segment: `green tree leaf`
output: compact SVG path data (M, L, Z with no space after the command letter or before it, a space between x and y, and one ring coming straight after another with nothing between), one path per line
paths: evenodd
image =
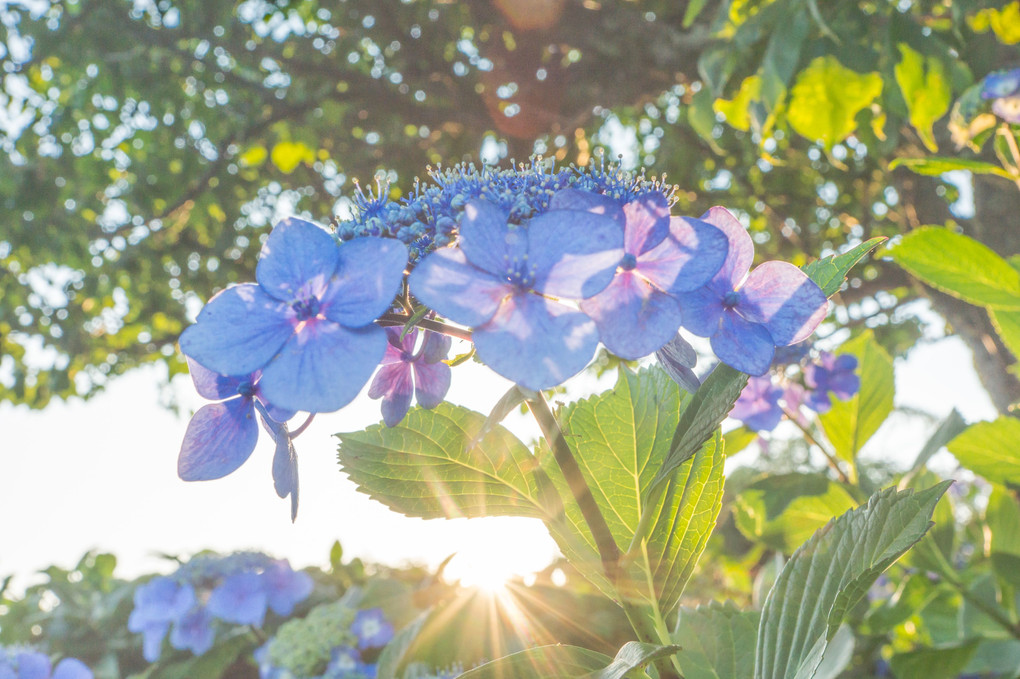
M825 295L829 297L838 292L850 270L863 258L887 239L883 237L876 237L858 245L838 255L833 255L817 260L805 265L802 269L822 290Z
M585 679L623 679L628 676L634 676L632 672L639 670L655 660L675 654L679 650L679 646L671 645L660 645L636 642L629 642L623 646L609 665L601 670L585 675Z
M760 76L754 75L748 77L742 81L739 89L732 100L716 99L713 106L714 111L724 116L727 123L736 129L746 131L750 129L750 111L751 103L760 99L762 81Z
M901 241L885 250L895 262L923 282L942 291L976 305L1008 309L1020 309L1020 273L991 249L975 240L940 227L926 226L915 230L903 237Z
M925 648L895 655L890 659L890 666L897 679L951 679L957 677L964 669L976 649L978 641L974 640L958 646L942 648Z
M459 675L460 679L533 679L538 676L547 679L575 679L603 669L613 662L612 658L603 654L576 646L550 645L532 648L491 661Z
M501 426L494 426L473 445L487 418L482 414L444 402L432 410L413 408L398 426L389 428L381 424L372 426L363 431L340 434L339 459L342 468L358 486L359 491L408 516L427 518L506 516L548 517L548 513L543 505L536 460L519 440Z
M1001 340L1015 357L1020 358L1020 310L988 309L989 316ZM1016 373L1020 368L1020 364L1016 364L1009 369Z
M948 444L949 451L967 468L994 483L1015 486L1020 486L1020 419L1004 416L990 422L980 422L970 427Z
M950 157L927 157L925 158L894 158L890 164L890 170L901 166L905 167L918 174L930 176L939 176L947 172L958 170L965 170L977 174L988 174L1013 179L1009 173L999 166L983 161Z
M935 505L950 484L946 482L917 493L890 488L875 494L866 505L849 511L821 529L791 557L782 570L764 605L757 641L755 679L790 679L811 677L823 657L826 645L834 636L848 609L861 599L880 574L922 537L931 525L929 520Z
M860 391L851 399L846 401L834 400L832 409L820 416L820 422L837 455L848 462L853 462L861 449L891 413L893 406L895 383L892 357L875 341L870 331L844 344L839 353L855 355L859 360L858 371L861 381Z
M938 148L933 135L933 124L948 111L952 93L941 61L930 57L926 58L903 42L897 45L901 55L901 59L894 69L895 78L907 104L910 122L916 130L924 144L931 152Z
M760 613L752 610L742 611L732 602L721 603L713 600L709 605L700 606L696 609L681 608L676 629L670 638L683 649L676 656L685 679L744 679L753 675L754 663L754 649Z
M843 140L855 130L857 113L872 104L882 91L883 81L879 73L859 73L843 66L835 56L827 55L815 58L798 76L792 89L787 118L794 130L808 139L821 142L828 149Z

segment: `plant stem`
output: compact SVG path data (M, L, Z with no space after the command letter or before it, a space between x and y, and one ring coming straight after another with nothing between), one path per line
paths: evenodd
M463 340L471 341L471 332L472 331L432 319L422 319L417 321L417 326L429 330ZM385 314L376 321L380 326L385 327L403 326L409 321L411 316L392 312Z
M829 465L836 473L841 482L856 485L856 473L851 465L853 480L847 473L842 470L834 453L821 444L811 431L800 422L798 418L798 414L784 407L783 411L791 422L802 432L808 442L816 446L822 453L826 459Z
M555 460L566 480L571 493L576 501L586 523L591 531L601 558L604 571L611 583L616 584L618 575L620 551L582 473L564 437L561 429L543 394L537 391L534 396L525 401L536 420L553 453Z

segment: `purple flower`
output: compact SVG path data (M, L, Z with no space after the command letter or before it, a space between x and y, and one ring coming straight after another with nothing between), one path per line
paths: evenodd
M0 648L0 679L93 679L93 674L90 669L79 660L74 658L64 658L53 669L48 655L34 651L23 651L6 657Z
M311 577L307 573L300 571L295 572L285 560L271 562L261 574L263 588L267 593L269 609L282 616L289 616L297 603L301 602L311 594L314 584Z
M460 226L459 247L439 248L421 261L409 276L410 290L419 300L448 319L474 328L473 339L478 357L497 373L535 391L555 386L584 368L598 347L598 333L595 323L584 313L550 297L582 299L596 295L611 282L623 253L623 233L617 222L608 217L577 210L550 210L522 225L510 224L502 210L484 200L468 201Z
M401 340L402 327L386 328L388 343L382 362L382 366L371 384L368 394L370 398L376 399L382 397L382 412L385 424L389 427L396 426L408 412L413 391L419 405L427 409L433 408L442 401L449 388L451 380L451 367L444 363L451 345L451 338L439 333L424 331L424 340L418 352L414 351L418 335L417 329L413 329Z
M176 621L171 631L169 639L171 646L179 650L189 650L196 655L202 655L212 647L215 634L212 625L213 616L205 607L198 606Z
M849 400L860 390L860 378L853 372L857 369L858 361L855 356L848 354L836 356L832 353L822 351L818 363L808 364L805 368L805 383L813 390L804 398L804 405L819 413L826 413L831 407L830 392L840 400Z
M159 658L162 642L171 624L187 614L195 605L197 600L193 588L187 584L181 584L167 577L156 577L136 589L134 595L134 608L128 619L128 628L131 632L143 634L143 655L147 661L154 662Z
M394 630L391 624L387 621L381 608L358 610L351 625L351 630L358 639L358 647L363 650L368 648L381 647L388 643L394 636Z
M407 247L394 239L363 237L338 245L328 233L308 222L290 217L276 226L265 243L256 270L257 284L241 284L220 292L204 307L195 324L186 329L179 340L182 351L213 371L226 375L248 375L261 369L260 386L268 401L281 408L312 412L333 412L351 401L367 381L386 349L385 332L372 322L388 309L399 286L407 260Z
M211 592L207 606L209 613L218 618L231 623L261 627L263 623L268 604L268 596L262 579L258 573L250 572L237 572L227 577Z
M1008 70L1001 70L992 72L986 75L982 83L981 98L986 100L991 99L996 99L1009 96L1020 92L1020 68Z
M713 207L700 218L721 229L727 236L730 247L721 269L705 286L695 291L678 295L684 314L684 325L696 335L710 337L712 349L721 360L736 369L752 375L763 375L768 371L776 347L796 343L806 338L823 319L827 310L827 300L820 288L792 264L773 261L763 263L748 274L753 257L753 243L747 232L735 217L723 207Z
M575 189L564 189L553 196L550 208L580 209L613 217L624 227L624 253L612 280L604 290L580 303L580 308L596 322L602 343L614 354L628 360L640 358L657 350L673 338L680 327L682 316L674 294L694 290L708 281L720 269L729 244L723 232L706 222L682 217L670 217L667 199L661 192L649 192L623 205L605 196Z
M756 432L770 431L777 426L783 415L783 411L779 403L779 399L783 394L783 390L777 386L773 385L771 378L767 376L749 378L746 386L735 403L730 416L741 421L749 429Z

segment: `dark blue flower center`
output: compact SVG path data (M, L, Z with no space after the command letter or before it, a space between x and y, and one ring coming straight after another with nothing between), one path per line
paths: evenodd
M244 398L252 398L254 395L254 385L250 382L245 381L239 384L237 388L237 393Z
M635 255L628 253L626 253L621 260L618 267L625 271L629 271L634 269L637 264L637 260Z
M310 297L306 299L300 299L292 303L291 307L295 312L299 321L305 321L318 315L320 308L319 300L315 297Z
M729 308L735 307L738 303L740 298L739 293L735 291L731 291L726 294L723 298L723 303L724 307Z

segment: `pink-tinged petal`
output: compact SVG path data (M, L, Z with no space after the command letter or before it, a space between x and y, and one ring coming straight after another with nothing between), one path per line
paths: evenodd
M82 662L75 658L64 658L56 665L51 679L93 679L94 676L91 670Z
M503 276L511 269L513 262L523 260L527 252L527 230L523 225L507 224L507 214L497 206L485 200L475 199L468 202L464 208L464 214L460 222L458 244L471 264L496 276Z
M673 338L681 325L681 311L675 299L656 289L640 277L631 272L618 272L612 283L598 295L581 302L581 309L596 322L602 343L615 355L628 360L633 360L653 353Z
M183 331L179 341L182 352L206 368L223 375L247 376L267 364L293 333L296 320L292 310L285 304L270 297L257 284L243 284L226 289L212 298L198 315L197 322Z
M339 259L337 242L326 231L307 221L292 217L284 220L275 226L264 245L256 269L256 279L266 292L277 299L288 302L296 300L301 290L316 297L320 296L336 270Z
M777 346L792 344L807 338L825 317L828 309L828 301L821 289L794 265L784 262L771 261L761 264L749 275L745 284L739 291L740 298L736 309L746 318L765 326Z
M711 338L711 345L714 352L721 361L740 371L753 375L763 375L769 370L774 352L775 345L767 330L761 325L748 321L732 311L726 311L723 316L719 329Z
M250 399L238 398L223 402L207 405L198 410L189 423L182 445L178 461L178 474L181 479L187 481L198 481L222 478L239 468L248 458L254 449L258 436L258 426Z
M747 231L737 218L725 208L717 206L711 208L699 218L723 231L729 243L728 251L726 257L717 274L713 277L713 281L720 283L730 291L737 288L749 270L753 260L754 249L752 240Z
M387 338L387 347L380 365L388 365L403 362L404 353L413 351L414 344L417 337L417 329L412 329L403 339L399 338L403 330L403 326L393 326L384 328Z
M506 281L471 265L460 248L444 248L433 252L419 262L409 276L410 291L418 300L441 315L457 323L473 327L484 324L494 315L502 300L513 291L513 287Z
M664 195L658 192L652 192L639 197L623 206L626 218L624 249L626 253L640 256L660 244L670 234L670 222L669 205Z
M408 362L401 361L401 362L382 366L376 374L371 384L367 396L372 399L377 399L382 397L389 393L396 385L402 382L408 382L407 392L410 396L411 390L410 380L411 370L411 366Z
M392 238L360 237L343 244L339 249L339 262L336 274L330 281L321 298L321 313L327 318L348 327L360 327L371 323L388 310L400 288L408 257L407 246Z
M544 294L575 299L591 297L606 287L612 279L623 256L623 231L618 222L609 217L588 212L569 210L558 210L545 213L531 220L528 227L529 246L528 261L535 276L534 289Z
M418 404L424 408L429 409L433 408L443 400L450 387L452 372L450 366L442 362L428 363L421 361L416 361L413 365L415 380L415 394Z
M186 357L189 371L198 394L209 400L222 400L238 395L238 389L242 383L254 381L252 376L242 377L234 377L222 375L206 368L190 357Z
M609 216L619 223L622 228L626 222L626 216L621 202L604 195L578 189L566 188L555 193L550 201L548 210L580 210Z
M540 390L558 385L584 368L594 354L598 344L598 333L596 325L588 316L565 305L530 293L520 293L508 299L489 323L476 329L473 338L479 358L495 372L532 390Z
M690 292L682 293L676 295L682 314L684 327L694 334L703 337L710 337L718 330L724 310L722 300L710 287L702 287Z
M385 332L379 326L371 325L362 328L350 329L327 320L315 319L306 324L281 350L275 359L265 367L259 385L266 398L279 407L313 413L332 412L344 406L354 399L371 376L383 355L387 344Z
M424 341L421 351L420 361L429 364L437 363L447 358L452 345L452 337L439 333L428 331L424 331Z
M717 228L700 220L683 217L673 217L670 221L670 235L657 246L638 258L637 270L662 290L671 294L692 291L706 284L719 270L729 248L727 237Z

